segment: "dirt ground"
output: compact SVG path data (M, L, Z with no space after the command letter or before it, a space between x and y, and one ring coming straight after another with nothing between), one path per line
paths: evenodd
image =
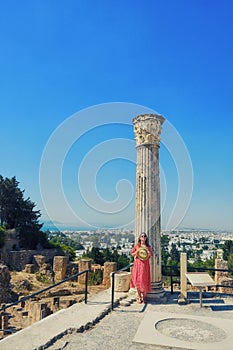
M51 305L53 304L54 297L59 297L59 309L66 308L75 303L83 301L84 297L85 285L80 284L76 281L68 281L36 296L36 298L29 299L23 309L21 303L17 304L17 306L6 309L8 316L9 314L8 327L9 331L5 334L0 331L0 339L5 336L9 335L12 331L14 332L28 326L28 316L26 322L22 316L21 318L22 311L30 310L30 305L37 300L39 305L41 303ZM11 272L11 282L12 291L16 293L19 300L25 296L27 296L37 292L50 286L52 283L48 281L42 281L38 280L36 274L31 274L23 272ZM95 294L107 288L102 285L88 285L88 296Z
M12 286L12 290L19 295L19 298L32 294L38 291L46 288L52 284L51 282L47 281L43 282L37 279L37 274L31 274L23 272L11 272L11 280L10 282ZM67 297L68 296L79 296L83 294L85 286L80 284L76 281L68 281L47 291L37 297L44 298L58 296L62 297L63 296ZM100 291L105 289L105 286L101 285L92 285L94 286L88 285L88 294L94 294Z

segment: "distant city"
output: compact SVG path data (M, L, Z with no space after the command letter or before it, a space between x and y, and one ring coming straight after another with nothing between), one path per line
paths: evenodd
M219 252L219 248L228 240L233 240L233 230L229 231L219 231L204 229L184 228L182 229L161 231L161 236L167 236L168 246L168 253L174 245L178 251L193 252L190 254L189 262L194 262L197 257L204 261L212 258ZM117 229L104 228L94 229L77 229L67 228L60 230L50 227L45 226L43 229L49 231L51 235L56 235L58 231L75 241L77 241L83 245L84 249L76 251L77 257L81 256L93 247L98 247L101 249L111 248L109 249L117 249L120 254L124 254L130 257L130 253L135 240L134 230L121 228Z
M44 224L43 225L42 230L45 231L49 230L52 231L61 231L59 232L68 231L75 231L79 232L84 231L90 231L108 230L108 229L120 231L130 231L134 232L134 229L115 228L111 228L111 226L109 225L103 225L97 229L97 226L92 226L94 227L88 226L83 227L72 224L65 224L61 222L43 221L39 222ZM192 227L180 227L180 228L173 230L163 230L162 228L162 232L184 232L188 233L193 232L201 232L203 233L208 232L212 232L222 234L233 234L233 228L231 229L222 229L222 230L206 228Z

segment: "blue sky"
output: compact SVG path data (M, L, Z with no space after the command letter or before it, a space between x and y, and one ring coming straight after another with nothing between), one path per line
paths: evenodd
M232 87L233 79L233 50L232 43L233 31L232 16L233 4L231 0L219 1L210 0L180 1L115 1L111 0L89 1L37 1L0 1L0 43L1 47L0 64L1 175L8 177L16 176L20 186L42 212L44 221L48 218L41 195L40 178L41 160L49 141L60 130L66 127L66 121L84 109L89 109L91 122L87 125L88 114L81 116L75 127L77 132L83 128L82 136L76 141L74 130L73 141L66 153L62 165L62 188L69 206L83 220L73 219L72 224L82 225L81 221L91 225L126 225L134 216L135 168L134 137L130 119L145 109L133 105L144 106L163 115L182 138L192 163L193 175L193 187L191 201L180 226L225 229L233 229L233 184L232 139L233 109ZM166 184L166 195L162 193L165 202L161 225L166 226L176 200L178 183L176 171L176 162L162 143L160 153L160 159ZM117 197L116 183L121 179L119 191L127 206L115 215L90 211L79 194L89 187L89 181L94 181L100 195L107 206L111 206ZM127 110L125 121L113 112L116 105L112 104L106 124L93 127L97 120L102 122L102 114L92 113L92 106L105 104L103 110L111 103L122 102ZM81 191L77 179L82 180L86 175L78 176L81 163L89 176L93 171L82 163L87 155L91 155L97 150L96 159L102 162L101 169L95 171L96 178L82 182ZM55 197L49 199L54 205L53 219L68 224L71 220ZM98 208L98 199L89 192L87 201L97 199L94 209ZM59 148L52 155L55 164L60 153ZM119 156L106 153L110 150L119 150ZM72 132L72 126L64 137L68 139ZM56 167L47 170L52 174ZM112 142L117 138L117 146ZM123 153L129 149L128 156ZM61 138L59 145L64 146ZM101 158L104 153L106 160Z

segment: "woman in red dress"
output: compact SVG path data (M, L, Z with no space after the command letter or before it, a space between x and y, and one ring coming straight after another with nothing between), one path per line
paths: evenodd
M148 238L146 234L142 232L138 239L138 243L132 248L131 255L135 257L130 285L131 288L136 288L138 293L138 303L145 303L146 299L146 295L148 291L151 291L150 265L149 259L152 257L152 250L149 244ZM142 248L146 249L148 253L147 257L140 258L139 250Z

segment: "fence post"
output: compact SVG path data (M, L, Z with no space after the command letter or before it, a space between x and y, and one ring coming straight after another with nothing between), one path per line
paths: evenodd
M172 272L172 266L170 266L170 276L171 290L171 294L173 294L173 285Z
M187 300L187 279L186 275L187 271L187 255L185 252L181 252L180 257L180 298L184 300Z
M115 278L115 274L113 271L111 275L112 279L112 291L111 295L112 293L111 300L111 308L113 311L114 307L114 292Z
M86 277L85 275L86 279L85 277L85 304L87 304L87 300L88 286L88 275L89 271L88 269L85 273Z

